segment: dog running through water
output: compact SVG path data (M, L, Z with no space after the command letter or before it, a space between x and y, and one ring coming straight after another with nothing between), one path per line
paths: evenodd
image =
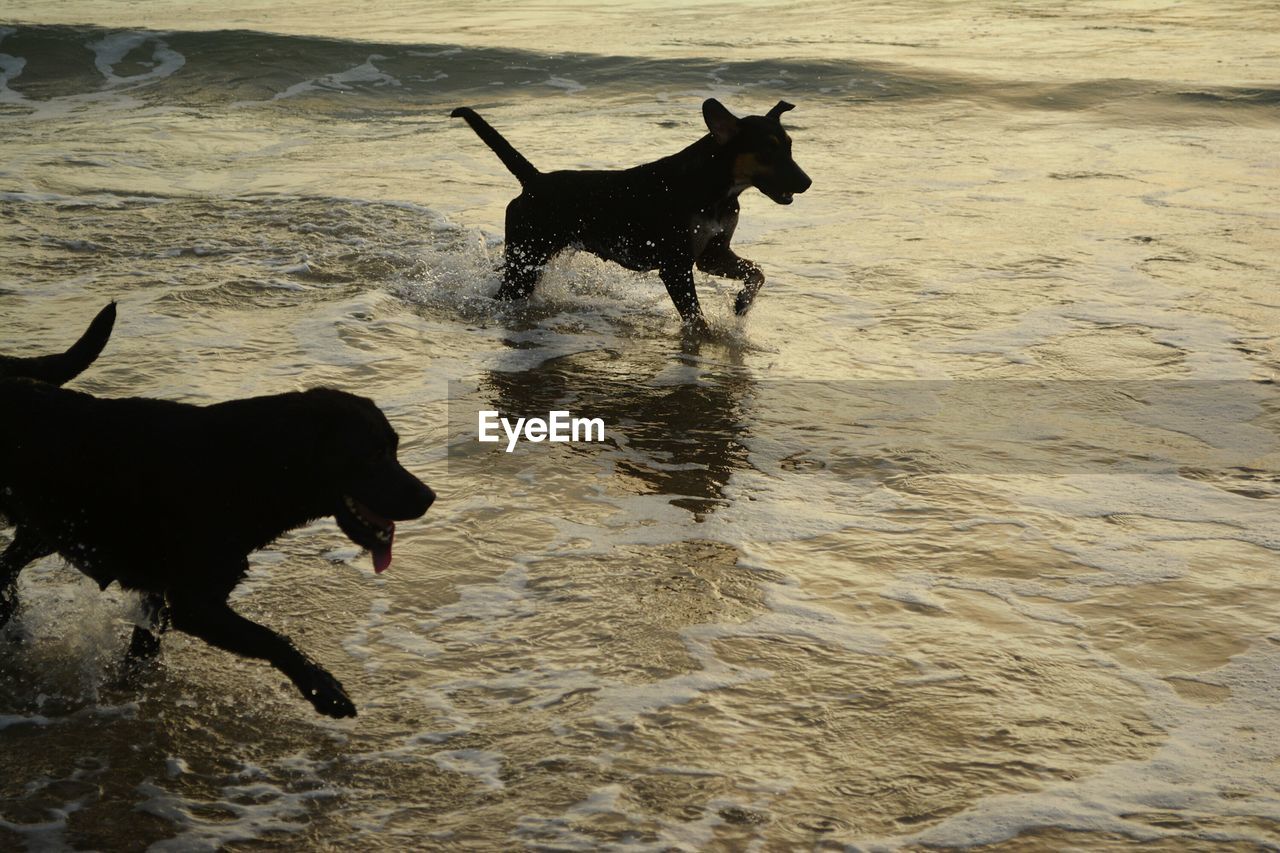
M707 329L694 284L693 269L745 282L734 303L737 315L746 314L765 279L759 265L736 254L730 245L739 217L739 194L753 186L778 204L791 204L795 195L805 192L813 183L791 156L792 143L779 118L794 106L781 100L764 116L736 117L716 99L707 99L701 107L708 134L676 154L625 170L568 170L542 173L471 108L459 107L450 114L464 119L520 182L523 191L507 205L503 282L496 297L509 300L529 297L547 261L566 247L580 248L635 271L657 270L684 323L703 335Z
M398 436L374 402L327 387L201 406L146 398L103 399L58 387L86 368L105 347L116 315L113 304L99 314L80 341L62 354L32 358L0 357L0 514L17 530L0 559L0 629L17 608L17 579L22 569L36 559L57 553L104 588L113 582L142 594L152 628L135 627L130 649L133 658L157 654L159 632L167 625L238 655L266 660L286 675L319 713L336 718L354 716L357 710L337 679L283 636L232 611L227 598L248 572L248 555L292 529L331 515L349 540L371 552L376 572L390 565L396 521L420 518L434 501L434 493L397 461Z

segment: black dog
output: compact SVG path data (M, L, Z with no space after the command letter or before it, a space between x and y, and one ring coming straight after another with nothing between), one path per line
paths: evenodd
M233 653L267 660L284 673L320 713L337 718L357 713L338 680L284 637L233 612L226 599L248 570L247 555L288 531L324 516L334 516L348 539L372 552L376 572L390 564L395 521L423 516L435 494L396 461L398 436L373 401L329 388L199 406L144 398L101 399L24 377L69 378L90 362L110 332L96 321L86 338L62 356L4 361L0 393L0 511L16 528L13 541L0 557L0 628L13 615L18 572L35 559L57 552L104 588L113 581L142 593L157 630L168 617L174 627ZM159 642L149 630L136 627L130 652L143 656L155 655Z
M566 247L580 248L636 271L657 269L682 319L700 333L707 330L693 281L693 266L707 273L745 281L734 308L739 315L746 313L765 279L758 265L735 254L729 245L738 221L740 192L752 185L779 204L790 204L794 194L806 192L812 182L791 157L791 140L781 126L780 115L794 106L781 100L764 116L735 117L715 99L706 100L702 109L709 134L680 152L650 163L619 171L573 171L539 172L471 108L458 107L450 115L464 118L521 183L523 190L507 207L503 283L497 295L501 299L525 298L531 293L547 260Z

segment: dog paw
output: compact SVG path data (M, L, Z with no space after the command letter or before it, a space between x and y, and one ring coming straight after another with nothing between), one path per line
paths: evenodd
M126 654L126 659L132 662L140 663L152 660L160 653L160 640L155 634L148 630L135 626L133 631L129 648Z
M752 305L755 298L765 283L764 275L756 268L746 279L744 287L737 296L735 302L735 315L740 316L745 315Z
M356 708L344 690L340 682L325 670L317 669L309 673L304 683L298 685L303 695L319 713L337 719L357 716Z
M711 336L711 327L701 315L694 317L685 319L682 324L682 331L686 338L696 340L705 340Z

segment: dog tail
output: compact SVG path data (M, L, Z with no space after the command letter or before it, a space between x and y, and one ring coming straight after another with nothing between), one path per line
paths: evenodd
M0 357L0 378L29 378L59 386L73 379L95 361L110 338L116 317L116 304L111 302L99 312L80 339L64 353L30 358Z
M451 112L451 117L464 119L480 137L497 155L502 162L523 185L541 173L500 134L473 110L467 107L458 107Z

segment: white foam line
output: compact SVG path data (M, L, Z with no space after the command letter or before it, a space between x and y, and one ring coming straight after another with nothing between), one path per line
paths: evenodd
M322 92L333 91L344 92L353 91L356 84L370 84L376 86L400 87L403 83L395 77L380 70L374 63L388 58L379 54L370 54L365 62L341 71L302 81L274 94L268 101L245 101L235 102L232 106L245 106L289 99L311 92Z
M12 91L8 86L8 82L21 75L27 62L26 58L0 53L0 103L19 104L27 102L26 97L20 93ZM0 27L0 42L17 31L14 27Z
M177 836L153 844L148 850L160 853L167 851L220 850L233 843L259 839L268 833L296 833L307 829L315 800L339 797L344 793L326 779L325 764L296 754L278 761L280 769L302 775L309 785L305 790L293 791L267 781L268 771L246 761L233 778L244 782L223 786L222 797L208 802L193 800L149 782L140 783L136 789L147 797L136 809L171 822L181 830ZM233 819L201 817L193 811L196 806L205 809L210 807L234 815Z
M79 808L79 803L71 803L60 809L49 809L56 817L51 820L39 823L17 823L0 818L0 826L26 838L28 849L39 851L59 851L73 849L66 842L64 834L68 826L68 816Z
M366 671L373 672L379 669L378 657L372 652L372 633L386 623L386 615L390 609L390 600L386 598L377 598L370 602L368 615L366 619L355 626L352 631L342 642L343 649L351 657L362 662Z
M747 622L736 624L699 624L683 628L680 636L691 656L700 663L700 669L647 684L621 684L601 688L588 714L600 723L626 726L643 715L671 706L687 704L709 693L752 681L768 679L775 674L769 670L726 663L715 653L715 642L742 637L761 638L789 637L805 639L858 654L883 655L888 640L877 630L851 625L838 614L815 603L795 585L767 584L765 590L766 610Z
M488 789L500 791L506 788L500 777L502 769L503 755L496 752L477 749L459 749L438 752L431 755L432 761L443 770L467 775L473 777Z
M8 728L14 726L26 725L47 726L52 722L49 718L42 715L33 715L29 716L17 714L11 715L0 715L0 732Z
M158 36L165 35L140 32L123 32L111 34L87 46L95 53L95 66L104 77L108 85L113 87L128 84L135 85L170 76L186 64L185 57L172 49ZM151 70L137 75L123 76L115 75L114 67L133 50L151 40L155 42L152 57L158 62Z
M584 90L588 87L574 80L553 75L543 82L545 85L564 90L566 94L575 94Z
M1280 796L1275 787L1275 769L1280 763L1280 740L1268 736L1280 711L1280 683L1274 676L1280 668L1280 648L1262 640L1214 673L1217 681L1232 685L1232 696L1211 712L1177 698L1168 685L1152 677L1143 681L1130 671L1128 677L1144 686L1153 700L1154 722L1169 732L1164 743L1149 759L1115 762L1080 780L1053 785L1038 791L987 797L968 809L916 833L892 838L859 839L858 849L881 851L920 847L964 847L994 844L1040 828L1118 834L1143 841L1185 836L1186 830L1168 829L1138 820L1137 815L1176 810L1182 822L1213 821L1226 815L1280 821ZM1275 838L1254 828L1236 827L1205 832L1194 837L1215 841L1242 841L1271 849Z
M515 618L534 613L534 608L527 591L528 573L522 565L516 565L501 575L492 583L468 585L460 588L458 602L439 607L432 611L433 619L422 621L421 628L430 629L444 622L458 621L467 626L466 636L473 639L488 636L498 629L496 620ZM460 633L461 629L454 625L450 633Z

